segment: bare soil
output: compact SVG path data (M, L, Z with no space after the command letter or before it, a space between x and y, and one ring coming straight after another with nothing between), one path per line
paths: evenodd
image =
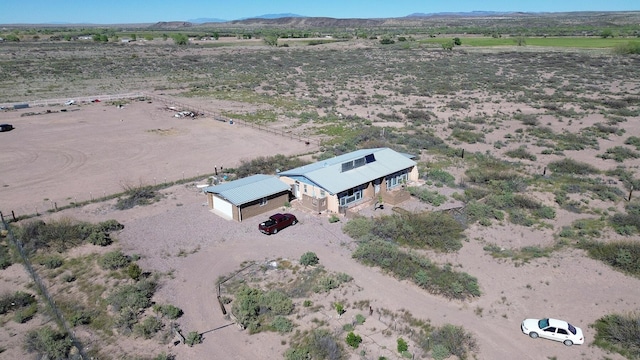
M639 310L640 288L638 281L586 256L583 252L569 247L525 264L495 259L482 249L487 242L506 248L553 245L557 231L579 217L594 217L598 214L575 214L559 211L552 228L523 227L504 222L490 227L471 225L466 231L467 241L457 254L426 253L436 262L451 265L478 278L483 296L470 302L453 301L427 293L411 283L395 279L377 269L364 266L350 258L355 242L341 232L345 220L330 224L326 215L310 214L294 205L292 210L301 223L270 237L257 232L260 216L240 223L224 220L207 210L205 195L195 186L207 180L167 188L161 201L124 211L114 211L113 201L97 203L53 213L44 212L67 204L122 191L127 185L152 184L213 173L215 168L237 166L240 161L277 153L291 156L316 152L303 142L246 127L217 121L209 117L178 118L161 103L135 100L119 108L109 103L82 103L68 107L56 106L1 112L2 122L10 122L17 128L0 136L0 207L6 217L12 210L18 215L40 213L43 220L66 217L95 222L114 218L126 226L117 236L117 245L128 254L139 254L141 268L164 274L154 301L179 306L185 313L178 321L183 330L204 333L204 343L193 347L158 344L156 340L125 338L117 343L105 344L88 341L87 345L121 357L154 356L163 351L176 355L178 359L257 359L279 358L288 347L288 338L274 333L247 334L223 316L217 303L215 285L218 278L238 270L244 261L263 263L285 259L295 263L305 251L314 251L327 271L351 274L353 282L336 292L312 299L323 310L294 319L299 328L306 328L314 318L325 321L337 331L361 312L348 305L346 314L338 318L330 304L338 300L351 304L367 299L376 311L356 330L364 338L365 359L401 358L395 350L397 335L385 336L381 330L395 328L382 314L384 309L396 312L406 311L437 326L447 323L462 326L478 340L477 359L622 359L590 345L595 332L588 325L607 313ZM523 318L548 316L565 319L584 329L586 345L569 347L549 341L528 339L518 328ZM528 141L515 139L499 150L490 144L523 127L519 121L507 120L488 131L486 142L463 145L470 151L490 152L498 157L526 142L531 153L542 150ZM5 318L0 343L7 358L22 358L28 356L21 347L24 332L48 321L43 315L21 326ZM600 140L602 150L566 151L572 158L594 164L601 169L613 169L617 163L594 157L605 149L623 143L623 137ZM430 108L436 115L434 130L443 139L450 135L447 125L452 115L461 114L444 107L450 98L434 96ZM19 264L0 272L0 294L25 288L28 281ZM515 111L509 102L480 101L470 110L492 114ZM385 108L342 104L336 107L342 113L366 117ZM560 158L553 155L527 164L531 174L542 172L547 163ZM604 120L597 113L581 118L579 129ZM243 108L242 103L218 100L214 110ZM551 118L544 121L555 130L573 130L569 124ZM640 134L638 118L625 124L626 134ZM456 184L464 180L464 170L453 163L449 171L456 176ZM398 205L409 210L425 209L414 200ZM392 210L376 211L362 207L364 216L375 216ZM530 194L542 201L552 202L547 193ZM638 158L624 162L630 168L640 166ZM81 326L76 333L86 340L91 338ZM212 105L203 99L190 99L206 108ZM599 204L593 199L592 207L620 206L624 204ZM366 84L361 91L374 93L374 84ZM432 188L450 194L457 189ZM617 235L606 233L603 238L615 239ZM456 206L451 198L443 207ZM517 105L524 112L537 110ZM359 349L350 358L360 359ZM474 94L457 94L474 99ZM637 81L628 86L637 90ZM410 351L418 348L410 343Z

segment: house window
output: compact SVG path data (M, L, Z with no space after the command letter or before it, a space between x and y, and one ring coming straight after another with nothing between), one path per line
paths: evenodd
M324 198L326 195L325 191L324 190L320 190L320 197Z
M304 192L305 194L309 191L308 190L307 188L308 188L307 184L304 184Z
M265 197L266 198L262 198L260 202L260 206L263 206L267 204L268 202L267 198Z
M387 189L392 189L404 183L408 180L408 175L406 170L401 172L400 172L387 176L385 180Z
M339 199L340 203L340 206L346 206L350 204L354 203L362 199L362 190L358 188L354 189L350 189L347 191L341 194Z

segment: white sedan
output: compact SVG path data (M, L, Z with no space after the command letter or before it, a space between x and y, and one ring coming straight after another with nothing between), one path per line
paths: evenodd
M565 321L551 318L545 318L543 319L525 319L521 325L522 332L534 339L539 337L562 342L568 346L575 344L584 344L584 337L581 329L572 325Z

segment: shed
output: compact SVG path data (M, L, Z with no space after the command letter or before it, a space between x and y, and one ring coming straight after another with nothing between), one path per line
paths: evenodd
M290 199L291 194L289 185L281 181L277 176L271 175L258 174L219 185L204 188L204 191L207 195L209 208L215 213L224 218L240 222L245 219L277 209L285 205Z

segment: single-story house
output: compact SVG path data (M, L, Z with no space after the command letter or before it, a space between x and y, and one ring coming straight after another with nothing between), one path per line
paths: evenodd
M289 185L281 181L277 176L259 174L217 185L204 188L204 191L207 195L209 208L214 212L222 217L240 222L246 219L284 206L290 199L290 189Z
M280 180L290 186L293 196L301 201L303 206L317 212L327 211L337 213L345 213L348 208L367 201L381 201L393 204L409 199L410 195L405 191L395 191L404 188L405 184L418 180L419 176L416 162L412 160L414 156L408 154L400 153L388 148L375 148L359 150L332 158L278 173Z

